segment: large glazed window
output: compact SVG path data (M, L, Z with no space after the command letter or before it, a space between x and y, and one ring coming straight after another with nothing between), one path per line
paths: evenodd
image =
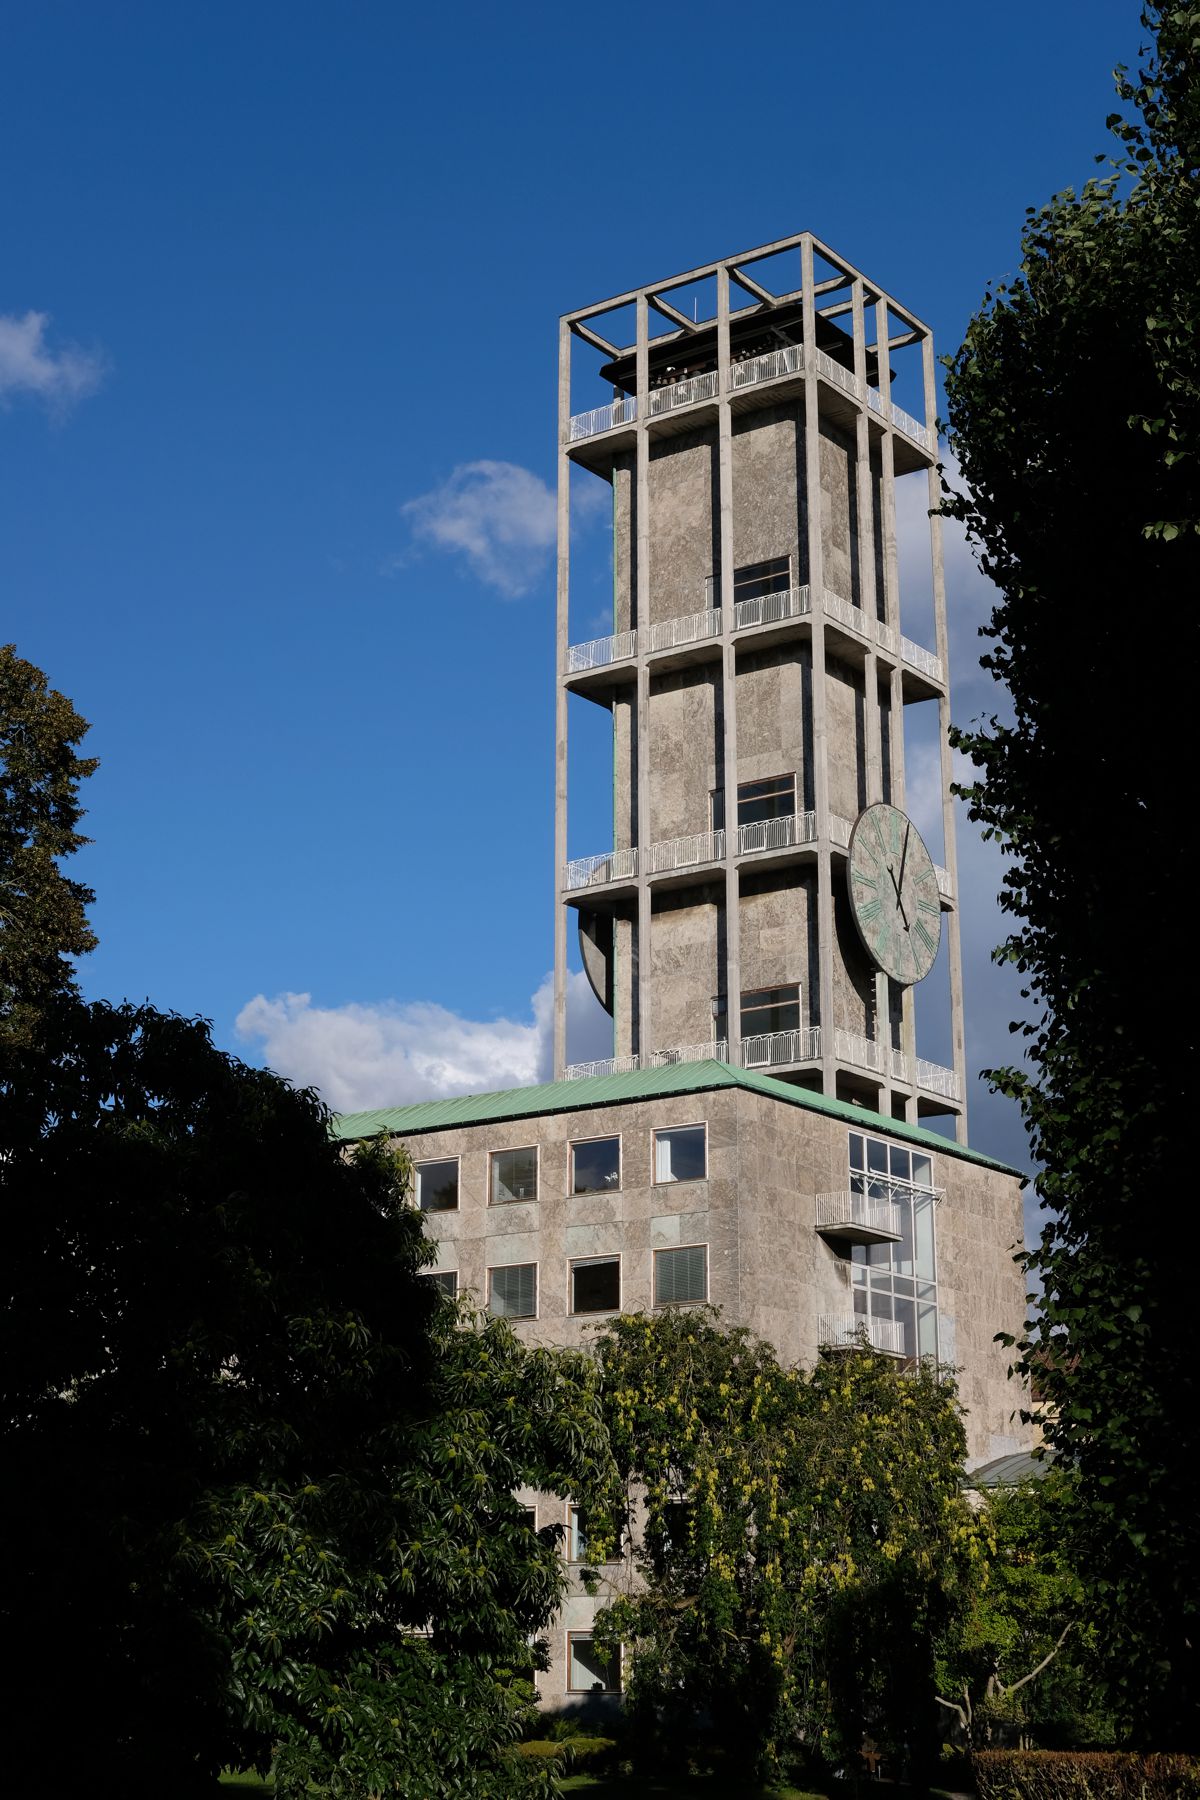
M699 1126L656 1129L654 1136L655 1159L654 1180L658 1183L704 1179L707 1173L706 1152L706 1127Z
M615 1312L620 1311L620 1256L613 1255L575 1260L571 1264L571 1311L576 1314Z
M456 1298L458 1286L458 1275L456 1271L438 1271L424 1274L421 1278L431 1282L444 1294L451 1299Z
M656 1251L654 1263L654 1304L660 1306L705 1303L708 1296L707 1265L707 1247L702 1245Z
M896 1320L902 1328L906 1356L938 1356L936 1255L934 1211L939 1195L934 1186L931 1156L855 1132L849 1134L850 1191L896 1203L899 1213L900 1242L852 1246L852 1275L855 1313L859 1316Z
M738 783L738 827L791 816L796 813L796 777L793 772L755 781ZM711 794L712 830L722 830L726 824L724 789L714 789ZM752 844L753 848L763 848L762 844Z
M416 1198L421 1211L431 1212L457 1209L459 1202L459 1161L455 1159L422 1162L416 1165Z
M598 1192L608 1192L618 1189L621 1184L620 1155L621 1149L619 1136L575 1142L571 1147L572 1171L572 1192L577 1195Z
M498 1266L489 1270L489 1311L492 1317L518 1318L535 1318L537 1311L537 1264Z
M787 986L763 989L743 994L741 998L741 1016L743 1037L800 1030L800 989L798 984Z
M490 1198L492 1205L519 1201L532 1201L537 1199L538 1172L538 1155L536 1147L491 1153L491 1185Z
M569 1632L568 1637L568 1690L573 1693L618 1693L621 1689L620 1657L600 1651L594 1644L591 1634Z
M736 568L734 572L734 601L737 602L788 589L791 584L791 557L786 555Z

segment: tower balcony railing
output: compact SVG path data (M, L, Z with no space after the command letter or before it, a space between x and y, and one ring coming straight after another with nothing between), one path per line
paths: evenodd
M635 878L638 872L638 851L636 847L612 850L608 853L575 859L565 864L563 889L572 890Z
M869 627L866 616L861 609L852 602L826 589L823 595L822 603L824 612L830 617L862 636L869 636Z
M953 900L955 896L954 891L954 883L948 870L942 866L934 864L934 871L939 893L943 897L949 900Z
M658 417L678 408L716 397L719 385L718 371L714 369L650 391L648 398L648 418Z
M943 663L937 655L903 635L900 639L900 654L903 661L940 684L943 680Z
M603 406L572 416L569 423L569 442L575 442L612 429L617 426L632 423L637 419L637 401L635 396L622 396Z
M659 1067L710 1060L727 1061L727 1040L714 1040L655 1051L651 1057L651 1066Z
M798 372L801 368L803 356L802 346L788 345L774 351L730 365L730 386L733 391Z
M821 1315L818 1320L818 1341L820 1345L838 1348L855 1348L861 1343L860 1334L864 1332L871 1347L886 1354L900 1356L904 1354L903 1327L899 1321L887 1320L860 1314Z
M589 1061L568 1065L564 1072L564 1079L573 1080L628 1073L646 1068L672 1066L679 1064L711 1060L726 1061L728 1047L725 1040L711 1040L693 1044L668 1048L656 1051L647 1056L636 1054L629 1056Z
M885 418L890 416L890 421L932 454L936 454L937 448L936 432L928 426L923 425L896 404L889 402L886 406L878 389L868 386L866 393L868 408L879 416Z
M638 634L635 629L572 645L568 648L567 667L569 673L576 673L603 667L636 655L638 644Z
M652 844L647 849L643 865L645 874L667 873L704 863L722 860L725 855L725 831L721 830L697 833Z
M721 633L721 609L711 608L700 612L673 617L650 625L646 634L647 648L650 652L662 651L709 639Z
M903 1083L913 1085L919 1090L957 1102L961 1102L961 1087L956 1071L922 1058L916 1058L911 1066L908 1058L900 1050L892 1050L890 1060L892 1078Z
M736 601L734 607L735 630L781 622L791 618L805 615L811 612L811 593L809 587L805 585Z
M819 374L833 384L838 386L857 400L861 400L861 386L854 372L838 363L826 353L818 350L816 356L816 363Z
M895 629L882 620L876 620L876 635L877 643L888 653L894 657L899 654L899 637Z
M833 1235L843 1235L857 1231L898 1239L901 1234L901 1209L894 1200L879 1198L856 1192L818 1194L815 1198L815 1230Z
M641 1058L636 1055L624 1057L594 1060L566 1066L564 1073L565 1079L573 1080L616 1075L633 1072L641 1068Z
M818 1060L821 1054L819 1026L745 1036L741 1039L739 1060L745 1069L760 1069Z
M882 1074L887 1070L888 1047L865 1035L838 1029L835 1033L835 1054L838 1059L855 1067Z
M812 810L750 822L738 827L737 849L740 855L784 849L799 844L813 841L817 835L816 814Z
M835 814L830 814L829 819L829 836L832 844L842 849L848 849L852 828L851 822Z

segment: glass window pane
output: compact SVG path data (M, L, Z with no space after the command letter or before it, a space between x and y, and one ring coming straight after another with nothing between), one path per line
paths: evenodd
M457 1296L458 1276L456 1271L439 1271L427 1274L424 1278L432 1282L445 1294L451 1299Z
M524 1265L512 1265L490 1269L489 1274L489 1310L492 1317L527 1318L536 1316L537 1293L536 1264Z
M416 1169L416 1197L419 1209L428 1212L457 1209L458 1205L459 1165L457 1159L419 1163Z
M912 1178L915 1184L932 1187L932 1163L931 1158L914 1152L912 1158Z
M914 1208L915 1244L915 1262L916 1274L923 1280L932 1282L936 1280L934 1249L934 1202L930 1196L917 1200Z
M867 1158L867 1167L872 1172L886 1175L888 1171L887 1145L876 1139L870 1138L866 1140Z
M734 593L735 601L757 597L772 592L786 590L790 584L790 556L785 555L734 569Z
M892 1265L895 1273L910 1276L914 1273L913 1208L911 1199L907 1192L901 1190L898 1207L901 1238L899 1242L892 1245Z
M661 1305L705 1302L707 1298L707 1250L705 1246L690 1246L655 1252L655 1305Z
M889 1149L889 1156L890 1172L893 1176L908 1181L911 1177L911 1155L909 1150L892 1145Z
M796 810L795 787L795 774L785 774L762 781L742 783L738 785L738 824L744 825L794 814Z
M937 1349L936 1306L917 1303L917 1323L919 1355L937 1357Z
M894 1317L900 1322L903 1332L903 1349L906 1357L915 1359L919 1353L914 1304L910 1299L897 1299L894 1304Z
M587 1561L588 1555L586 1525L582 1509L572 1505L569 1510L568 1560L575 1563Z
M703 1179L706 1174L706 1134L703 1126L655 1130L655 1181L659 1183Z
M615 1137L576 1143L572 1147L573 1193L578 1194L616 1190L620 1185L620 1139Z
M491 1200L493 1204L533 1200L537 1199L537 1148L527 1148L493 1153L491 1162L492 1178Z
M571 1309L573 1313L618 1312L620 1305L620 1258L615 1257L588 1259L573 1262L571 1266Z
M742 997L742 1030L744 1036L799 1030L800 1026L800 992L798 984L744 993Z
M619 1657L604 1656L594 1645L590 1635L571 1633L568 1637L568 1687L571 1692L620 1692Z
M864 1139L860 1134L852 1132L849 1136L849 1161L851 1170L861 1170L865 1168L864 1153Z

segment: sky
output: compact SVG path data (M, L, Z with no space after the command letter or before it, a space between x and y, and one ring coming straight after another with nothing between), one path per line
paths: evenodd
M99 947L80 968L85 992L209 1017L218 1043L353 1108L532 1081L547 1073L553 901L553 500L557 316L564 310L808 228L931 323L940 351L954 350L989 281L1014 269L1024 209L1093 174L1117 61L1133 61L1140 35L1133 0L832 6L411 8L374 3L42 4L5 8L0 103L0 629L89 719L88 847L73 871L93 886ZM1002 866L965 823L959 826L973 1144L1027 1167L1021 1122L974 1074L1009 1055L1020 994L988 956L1005 929L994 906ZM990 595L960 538L948 542L954 718L963 723L1002 704L975 661ZM592 798L602 740L580 719L570 855L606 848L607 826ZM571 1057L608 1053L580 975L571 994ZM920 1018L920 1054L949 1061L935 973ZM924 823L932 792L917 744L910 759L910 811ZM582 508L582 559L602 557L603 511ZM902 542L925 523L908 504Z

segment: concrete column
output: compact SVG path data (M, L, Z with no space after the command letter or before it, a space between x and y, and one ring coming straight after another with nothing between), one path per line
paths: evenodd
M870 635L864 666L864 684L866 801L869 806L883 799L882 741L875 628L878 612L875 576L874 500L871 480L868 411L866 401L867 384L864 284L859 276L852 283L852 325L855 376L861 401L856 417L855 491L859 549L859 600ZM874 1035L877 1042L888 1043L888 977L877 971L874 978ZM888 1092L888 1078L884 1078L883 1093ZM888 1110L881 1095L880 1110Z
M822 1088L828 1095L836 1092L836 1064L834 1053L833 959L837 952L833 923L832 873L829 832L829 795L824 616L824 582L818 379L817 374L813 247L811 233L801 238L805 443L805 481L808 551L808 580L812 597L811 617L814 795L818 826L818 919Z
M741 1020L740 1013L740 898L737 862L737 783L736 660L735 644L732 461L732 420L730 406L730 299L728 270L723 266L717 270L719 487L720 553L719 603L721 610L724 800L726 841L725 872L725 967L723 972L729 1061L740 1061Z
M635 1049L647 1067L653 1048L653 1022L651 1016L651 891L644 861L650 838L649 766L650 762L649 695L650 676L646 661L650 618L649 589L649 454L648 299L644 291L636 299L636 373L637 381L636 480L637 602L639 641L639 663L637 689L637 746L634 802L639 860L637 887L637 1039Z
M947 931L953 1064L961 1098L961 1108L954 1123L958 1142L967 1143L965 1028L955 810L951 789L953 774L950 744L949 650L943 546L940 511L941 493L937 467L930 467L928 474L935 637L935 651L942 663L944 689L939 699L939 743L944 843L943 854L954 895L954 907L943 916ZM936 419L937 400L932 333L926 333L922 345L925 421L932 429Z
M568 695L564 680L569 636L570 460L567 453L570 411L571 334L566 322L560 322L559 349L557 478L556 666L555 833L555 867L553 1069L555 1080L562 1080L566 1064L567 926L569 917L561 892L567 856L568 753Z

